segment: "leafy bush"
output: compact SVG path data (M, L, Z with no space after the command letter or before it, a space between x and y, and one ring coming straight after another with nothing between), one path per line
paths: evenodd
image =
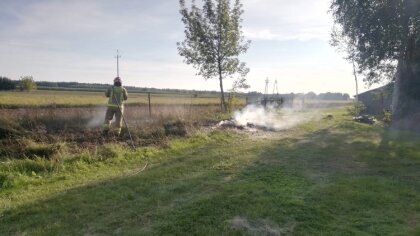
M238 97L237 99L236 94L237 93L233 92L229 94L228 99L228 112L231 112L238 106L239 102Z
M355 116L359 116L361 112L362 113L366 108L366 106L362 103L364 102L358 101L354 101L352 105L347 109L350 115Z
M392 115L391 111L385 110L384 109L381 119L385 124L391 124L392 120Z
M13 90L15 89L15 85L13 81L6 77L0 77L0 90Z
M20 82L20 90L22 91L26 91L33 90L37 88L37 86L32 76L22 76Z

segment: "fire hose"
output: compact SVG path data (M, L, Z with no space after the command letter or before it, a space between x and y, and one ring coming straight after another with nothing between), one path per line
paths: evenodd
M114 93L113 94L113 100L114 98L116 102L119 110L123 119L123 121L127 129L127 131L129 135L131 142L133 150L135 150L135 145L127 123L124 116L123 112L119 103L118 100L117 101ZM136 175L145 170L149 164L147 161L143 168L138 171L131 173L131 175Z
M131 141L132 148L135 149L135 145L130 131L127 123L122 110L118 100L116 98L115 94L113 93L112 92L113 98L116 101L119 111L120 112L123 119L123 121L125 125Z

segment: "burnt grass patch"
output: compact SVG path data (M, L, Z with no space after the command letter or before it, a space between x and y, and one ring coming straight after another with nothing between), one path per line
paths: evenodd
M122 132L118 137L113 131L105 135L102 130L102 126L106 107L83 107L61 108L53 108L34 108L0 109L0 159L20 159L27 158L31 159L38 158L53 159L64 153L74 154L86 150L97 150L98 147L109 144L117 144L127 148L131 145L130 136L127 127L123 125ZM209 122L216 123L226 116L218 111L218 106L205 106L201 105L192 107L180 106L162 106L154 110L151 117L144 106L130 106L126 108L125 115L135 147L154 146L166 146L170 139L189 136L197 131L205 124Z

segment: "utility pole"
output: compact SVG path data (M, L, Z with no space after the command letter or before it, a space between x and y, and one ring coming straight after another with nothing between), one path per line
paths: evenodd
M274 84L273 93L273 94L277 94L278 95L279 94L278 83L277 79L276 79Z
M264 94L267 95L268 95L268 91L269 87L268 89L269 84L269 80L267 76L267 79L265 81L266 85L265 86L265 90Z
M119 51L117 48L117 55L115 57L117 60L117 77L119 77L119 58L121 58L121 54L120 56Z
M263 103L262 103L265 109L267 107L268 97L269 84L269 80L267 76L267 79L265 81L266 85L265 83L265 90L263 99Z

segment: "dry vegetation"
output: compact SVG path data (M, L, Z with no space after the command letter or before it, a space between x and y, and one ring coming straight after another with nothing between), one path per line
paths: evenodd
M26 158L43 157L50 158L65 147L73 152L80 149L94 149L99 145L110 143L119 143L127 147L129 143L129 136L125 128L120 138L112 135L104 136L101 132L101 126L104 120L105 107L95 107L87 108L75 107L73 108L36 108L0 109L0 157L5 158ZM219 112L219 106L211 105L161 105L153 107L151 117L147 106L129 106L125 108L125 116L136 146L159 145L164 145L171 136L186 136L204 125L213 124L228 115Z
M55 158L58 154L69 153L79 153L86 150L90 151L95 150L100 146L108 144L117 143L125 147L131 145L126 127L119 138L113 135L106 136L102 135L101 126L103 122L106 109L104 105L107 101L103 93L79 91L33 91L29 92L0 92L0 137L0 159ZM151 110L149 110L147 94L137 93L130 93L128 102L125 108L125 116L136 146L165 145L172 136L186 136L193 133L201 126L213 123L229 115L220 113L219 98L214 96L210 96L186 94L151 94ZM238 100L237 105L242 106L244 101Z
M15 92L0 92L0 108L40 107L82 107L103 105L107 103L107 98L104 97L104 93L100 92L70 91L41 91L19 92L13 91ZM166 105L170 104L175 105L215 105L220 103L219 97L213 95L199 94L165 94L151 93L151 101L152 105ZM129 99L127 104L136 105L148 104L148 93L129 93ZM238 98L238 103L243 105L245 102L245 98Z

